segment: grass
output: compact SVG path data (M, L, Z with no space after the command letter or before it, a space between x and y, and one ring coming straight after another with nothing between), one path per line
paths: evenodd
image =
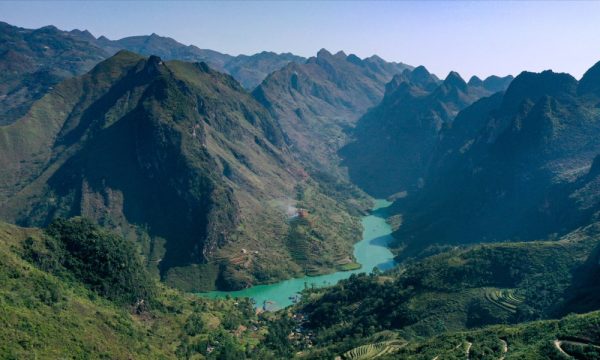
M592 343L600 338L600 311L581 315L571 315L559 320L551 320L539 321L515 325L502 325L490 326L480 330L442 334L423 341L412 341L398 353L398 358L407 359L431 359L438 355L440 359L465 359L464 350L460 352L450 352L454 345L468 341L473 344L470 353L470 358L497 359L504 355L506 360L517 359L565 359L552 344L557 339L561 339L565 337L581 337ZM507 352L504 354L502 340L507 343Z
M139 312L128 306L122 306L100 295L82 284L77 278L58 276L45 272L22 258L23 244L28 240L40 245L44 235L40 230L22 228L0 222L0 255L3 259L0 265L0 359L37 359L79 358L96 359L107 358L116 359L139 358L167 359L184 358L202 358L208 342L216 347L215 356L222 352L225 345L239 354L254 348L264 333L254 314L253 306L244 300L206 300L158 285L154 305L149 309ZM234 334L239 325L260 327L259 331L247 331Z
M525 298L519 295L512 289L505 289L501 290L493 289L488 289L485 293L485 298L493 304L502 309L514 314L516 314L518 306L525 301Z
M266 109L229 76L213 71L204 65L175 61L164 62L123 51L99 64L88 74L65 81L33 105L29 113L11 125L0 127L0 192L0 219L25 226L45 226L56 217L87 216L102 225L119 231L139 246L152 273L158 274L169 284L185 290L206 291L216 289L231 290L308 274L319 274L336 271L339 258L352 257L352 246L360 237L358 202L349 200L353 195L339 179L315 180L306 173L305 166L291 155L279 125ZM297 186L302 186L303 206L310 209L310 223L290 227L285 211L274 203L282 199L296 201ZM237 261L243 248L253 252L248 261Z
M343 264L338 267L339 270L344 271L348 271L357 270L361 268L362 266L360 263L352 262L351 263Z
M390 355L396 352L402 347L406 345L406 342L399 340L390 340L386 341L368 344L360 346L346 352L342 355L342 359L347 360L362 360L379 358L388 355Z

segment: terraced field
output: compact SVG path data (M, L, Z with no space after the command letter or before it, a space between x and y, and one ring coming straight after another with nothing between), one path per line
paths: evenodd
M406 345L406 342L399 340L391 340L370 344L364 345L350 350L343 354L341 358L345 360L362 360L373 359L381 357L385 355L392 354L396 352L404 346Z
M309 242L307 241L306 228L305 221L299 220L294 220L291 225L290 231L288 235L287 246L294 261L300 264L305 264L308 260L309 256L308 255L310 250L309 246Z
M493 304L502 309L510 312L514 314L517 310L518 305L520 305L525 299L521 296L515 293L515 291L511 289L488 289L485 294L485 298Z

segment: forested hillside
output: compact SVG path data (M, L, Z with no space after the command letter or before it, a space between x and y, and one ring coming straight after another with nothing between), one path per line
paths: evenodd
M84 215L142 245L148 266L159 271L162 278L172 285L189 290L234 289L301 274L331 271L351 255L351 249L359 234L359 224L348 212L353 205L347 206L306 174L302 165L291 156L279 123L230 76L216 72L203 63L165 62L157 57L145 58L123 50L85 75L65 81L35 103L27 114L13 124L0 128L0 146L4 154L0 161L4 169L0 178L0 215L4 219L28 226L44 226L55 218ZM290 222L298 208L308 209L310 222L303 225Z
M405 253L409 255L433 243L450 244L477 242L529 240L560 236L596 220L597 205L596 168L592 164L600 149L596 134L600 128L599 93L587 84L595 83L596 65L586 73L580 82L569 75L546 71L538 74L525 72L518 76L504 93L485 98L462 111L450 125L442 131L422 188L415 196L397 201L397 210L403 213L404 224L396 233L398 240L409 247Z
M420 66L411 71L405 70L393 78L386 86L385 95L381 103L367 112L357 123L356 127L352 130L353 140L339 151L344 158L343 165L348 167L352 181L370 194L377 197L387 197L401 192L414 191L423 185L423 180L442 129L452 123L456 115L463 109L482 97L489 96L494 92L504 90L512 79L512 75L504 78L491 77L482 81L470 80L468 84L455 72L451 72L442 82L434 75L429 73L425 67Z

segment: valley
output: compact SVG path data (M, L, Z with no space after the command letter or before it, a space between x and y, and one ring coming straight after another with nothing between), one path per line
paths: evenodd
M249 46L257 39L238 39L264 22L235 23L246 16L241 13L217 39L249 43L245 51L228 53L194 46L216 40L196 35L195 39L112 31L98 36L85 29L62 30L52 25L29 29L0 21L0 258L0 359L303 359L366 360L371 359L600 360L600 60L596 57L580 74L555 71L511 64L515 75L472 75L485 63L471 62L474 51L458 46L426 66L386 60L363 49L356 54L317 48L297 54ZM392 53L406 38L366 37L356 35L349 44L367 42ZM189 2L191 19L217 4ZM377 26L356 23L351 26L371 34ZM200 25L180 20L178 30ZM270 37L289 35L270 26ZM293 22L279 25L283 30L302 25ZM416 48L441 51L424 42ZM156 11L146 3L140 13ZM406 41L423 34L411 31ZM326 22L309 31L330 27ZM461 52L460 63L450 57Z
M242 297L251 298L259 309L271 311L284 308L297 302L300 298L300 294L304 289L309 288L335 285L339 281L347 278L354 274L369 273L376 267L381 271L389 270L394 267L394 256L387 248L392 239L390 235L392 231L390 226L386 221L386 214L385 210L391 203L381 199L375 201L375 205L370 214L361 218L362 230L362 239L354 245L354 257L360 268L352 270L341 271L325 275L309 276L287 280L273 284L254 286L248 289L236 291L215 291L207 293L199 293L200 296L212 298L233 297Z

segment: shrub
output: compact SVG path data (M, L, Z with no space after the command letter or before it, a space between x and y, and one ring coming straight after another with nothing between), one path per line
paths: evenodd
M146 302L151 299L155 289L155 285L142 265L133 245L121 237L102 229L85 218L73 218L68 220L60 219L53 221L45 231L46 237L39 243L30 238L25 241L24 248L24 256L43 270L48 271L62 277L82 282L89 288L100 295L122 304L132 304L142 300Z

